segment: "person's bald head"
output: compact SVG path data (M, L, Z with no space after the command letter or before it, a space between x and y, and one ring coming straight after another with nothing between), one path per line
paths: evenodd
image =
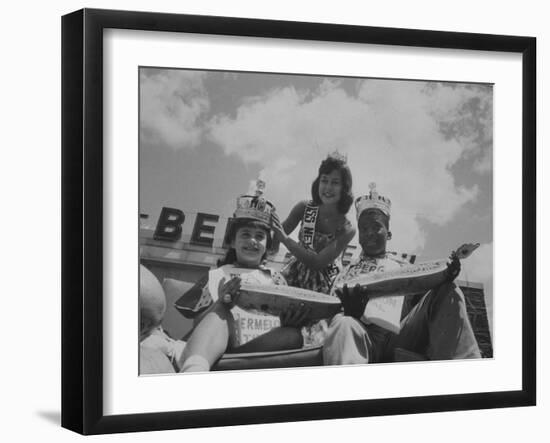
M140 335L146 335L154 328L160 325L166 309L166 300L163 288L158 280L150 270L140 264L140 282L139 297L140 319Z

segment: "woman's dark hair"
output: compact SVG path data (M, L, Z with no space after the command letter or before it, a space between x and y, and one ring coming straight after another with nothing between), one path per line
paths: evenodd
M328 156L325 160L323 160L319 168L318 175L312 185L311 190L312 199L315 204L318 205L322 204L319 194L319 188L320 178L322 174L329 174L335 170L340 172L342 180L342 190L340 199L338 203L338 209L340 213L347 214L354 200L352 192L352 176L348 165L344 160Z
M245 227L263 229L267 233L266 251L261 261L265 261L268 252L272 245L272 239L270 229L266 224L254 219L244 218L235 218L231 220L227 235L225 240L228 242L232 241L235 237L239 229ZM230 247L223 259L218 260L217 265L219 267L228 264L234 264L237 260L235 248Z

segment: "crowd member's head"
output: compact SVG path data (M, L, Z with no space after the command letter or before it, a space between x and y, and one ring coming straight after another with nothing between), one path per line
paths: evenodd
M271 214L274 210L273 204L262 196L264 183L258 180L258 189L256 193L252 195L241 195L237 200L237 206L228 233L226 241L229 243L229 249L224 259L217 265L234 264L245 267L258 267L263 263L272 244L272 240L270 228Z
M317 177L313 183L311 189L311 194L313 202L318 205L325 204L337 204L340 213L345 214L348 212L353 202L352 185L352 177L350 169L345 159L347 158L336 152L329 155L326 159L321 162Z
M141 264L140 267L139 309L140 315L140 340L147 337L152 330L161 324L166 308L166 300L163 288L158 280L151 271Z
M387 198L378 194L375 183L370 184L370 194L357 198L355 203L358 223L359 239L364 255L372 257L380 256L386 253L386 242L391 239L391 234L389 228L391 201Z

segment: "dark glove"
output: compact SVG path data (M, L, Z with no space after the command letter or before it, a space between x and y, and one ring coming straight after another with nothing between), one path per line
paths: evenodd
M366 305L367 305L369 298L366 290L361 288L360 285L356 285L350 290L347 285L344 285L342 289L337 289L335 292L342 304L344 311L344 315L353 317L357 319L360 319L364 313Z
M456 252L453 252L450 257L450 261L447 266L447 281L451 282L455 280L457 278L460 273L461 269L461 263Z

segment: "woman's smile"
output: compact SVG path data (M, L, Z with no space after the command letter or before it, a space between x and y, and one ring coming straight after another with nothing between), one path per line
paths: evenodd
M248 227L243 227L238 230L233 241L233 246L235 250L238 262L243 265L256 266L260 263L267 249L267 234L265 229Z
M323 204L337 203L340 199L342 190L342 179L341 174L337 169L328 174L321 174L319 184L319 196Z
M248 245L244 245L242 246L242 250L249 252L253 252L255 253L259 251L259 248L255 245L252 244Z

